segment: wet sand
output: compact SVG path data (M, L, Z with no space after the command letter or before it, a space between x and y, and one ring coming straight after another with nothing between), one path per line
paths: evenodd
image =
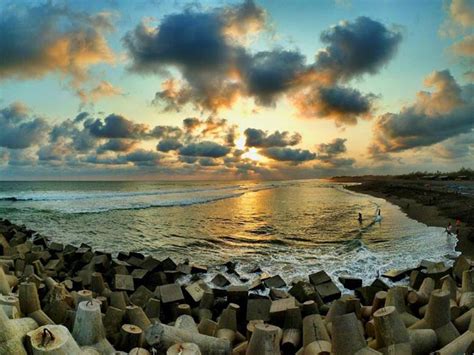
M411 218L430 226L446 227L451 222L453 226L453 231L456 231L455 223L458 218L462 222L459 229L458 242L456 249L464 255L474 256L474 182L453 182L411 181L391 179L381 180L365 180L347 178L343 182L360 182L360 185L351 185L345 187L352 191L367 194L384 199L398 206Z

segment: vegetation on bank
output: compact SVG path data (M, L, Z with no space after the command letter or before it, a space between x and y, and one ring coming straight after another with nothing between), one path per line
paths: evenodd
M460 170L453 172L442 172L438 170L434 174L433 172L421 171L413 172L408 174L400 175L396 176L397 178L411 180L474 180L474 170L469 168L462 167Z

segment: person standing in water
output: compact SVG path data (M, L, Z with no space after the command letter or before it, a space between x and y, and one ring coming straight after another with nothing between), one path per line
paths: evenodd
M363 221L362 215L359 211L358 216L358 220L359 224L362 224L362 219Z
M451 222L449 222L447 227L446 229L446 233L449 235L453 234L452 233L452 226Z

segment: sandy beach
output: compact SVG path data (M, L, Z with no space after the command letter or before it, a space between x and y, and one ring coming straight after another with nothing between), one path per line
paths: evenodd
M393 179L383 179L365 180L345 178L336 181L357 182L361 184L346 186L349 190L383 198L399 207L411 218L431 226L446 227L450 222L456 231L456 220L461 220L458 237L457 248L463 255L474 256L474 182L432 181L412 181Z

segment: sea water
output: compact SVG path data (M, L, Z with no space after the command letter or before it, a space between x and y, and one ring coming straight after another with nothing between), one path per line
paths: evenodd
M306 278L308 274L324 269L334 277L345 274L361 277L367 283L386 270L414 267L423 259L449 262L455 254L456 236L448 237L442 228L430 227L409 218L398 207L378 198L348 191L341 184L320 180L256 182L117 182L0 182L0 217L19 223L61 242L74 244L87 243L97 249L115 253L122 251L138 251L163 259L168 256L179 262L189 259L193 264L218 265L230 260L237 262L241 276L252 278L246 273L257 265L270 274L279 274L288 282L295 279ZM375 213L379 207L383 218L380 222L374 222ZM360 224L357 219L359 211L364 217Z

